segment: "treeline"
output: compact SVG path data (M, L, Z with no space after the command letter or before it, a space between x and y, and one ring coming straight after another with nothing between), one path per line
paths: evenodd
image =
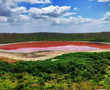
M108 90L110 89L110 80L110 57L110 52L93 53L89 53L83 52L85 53L74 53L66 54L50 59L43 61L32 61L22 62L24 61L17 62L13 64L10 64L6 62L1 61L0 64L0 86L1 90L37 90L35 89L42 90L89 90L98 88L98 86L102 86L100 87L105 88Z
M70 34L60 33L0 33L0 43L10 43L15 42L30 41L88 41L103 42L110 42L109 35L110 37L110 32L102 32L100 33L74 33Z

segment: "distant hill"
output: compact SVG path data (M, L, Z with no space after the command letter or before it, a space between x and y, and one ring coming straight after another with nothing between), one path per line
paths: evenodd
M94 33L51 33L45 32L43 33L0 33L0 43L10 43L15 42L30 41L86 41L101 42L110 42L110 32L106 32Z

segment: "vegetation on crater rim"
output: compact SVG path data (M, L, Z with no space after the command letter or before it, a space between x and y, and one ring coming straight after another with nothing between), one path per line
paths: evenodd
M110 59L110 52L92 53L94 52L90 53L85 52L83 53L75 53L65 54L54 58L43 61L36 61L34 62L30 61L26 62L22 61L14 63L15 64L10 64L6 62L0 61L0 88L4 88L1 90L33 90L37 88L39 90L43 89L46 90L66 90L70 90L74 88L80 90L89 90L92 88L107 88L108 90L110 89L108 84L110 83L109 79L110 79L109 75L110 69L109 71Z

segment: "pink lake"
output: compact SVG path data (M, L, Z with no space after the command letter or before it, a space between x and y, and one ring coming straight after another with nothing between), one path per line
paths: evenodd
M65 46L60 46L50 47L38 48L40 47L30 48L21 48L8 50L8 52L32 52L39 51L52 50L56 50L69 51L89 51L100 50L100 48L93 47L87 46L81 46L71 45L67 45Z

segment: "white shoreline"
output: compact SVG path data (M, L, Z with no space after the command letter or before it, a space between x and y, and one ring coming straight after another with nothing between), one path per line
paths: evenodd
M26 61L31 61L44 60L56 57L57 56L59 56L64 54L73 53L77 53L74 51L53 51L49 53L47 52L46 54L45 52L43 53L44 52L41 53L42 55L45 54L43 55L48 54L45 56L37 57L37 56L33 58L28 58L20 56L16 56L18 55L12 53L0 52L0 57L2 57L16 60L17 61L21 61L19 60ZM95 51L80 51L83 52L109 52L110 50L97 50ZM36 53L38 52L33 52ZM40 54L39 53L39 55L40 55Z

